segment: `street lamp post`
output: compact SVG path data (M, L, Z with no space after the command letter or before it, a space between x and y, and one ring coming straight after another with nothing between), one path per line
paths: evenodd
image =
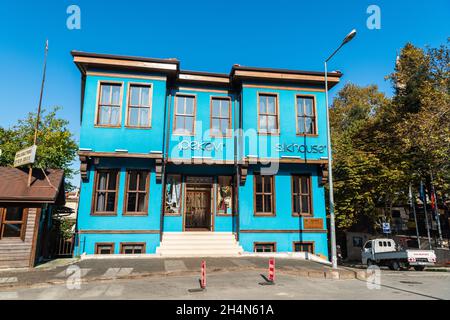
M354 38L356 34L356 30L354 28L344 39L340 46L324 61L325 75L325 84L326 106L327 140L328 146L327 150L328 150L329 189L329 203L330 225L331 248L332 262L332 267L337 269L336 234L335 227L334 204L333 184L332 167L332 158L331 137L331 133L329 117L329 107L328 86L327 67L327 63L343 46Z

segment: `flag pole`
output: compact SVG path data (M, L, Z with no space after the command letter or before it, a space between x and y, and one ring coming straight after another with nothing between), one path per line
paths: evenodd
M417 218L415 207L415 197L413 197L412 190L412 186L410 181L409 188L409 199L412 210L414 217L416 232L418 244L418 248L420 249L421 247L419 231L418 227Z
M433 183L433 174L431 171L430 175L431 181L431 186L432 206L432 210L434 210L434 215L437 223L439 238L439 246L442 247L443 240L442 236L442 232L440 222L440 217L438 209L438 203L437 199L436 194Z
M37 137L39 126L41 109L43 93L45 81L46 73L47 58L48 50L48 40L47 38L45 45L44 63L43 72L42 82L41 85L39 102L38 107L37 117L35 125L35 130L34 134L33 145L37 145ZM32 186L31 185L32 170L32 166L31 163L29 167L28 182L28 187Z
M420 185L420 189L422 197L424 210L426 225L427 233L429 244L430 251L432 248L430 231L430 227L428 219L427 209L426 192L425 194L423 183L421 179Z

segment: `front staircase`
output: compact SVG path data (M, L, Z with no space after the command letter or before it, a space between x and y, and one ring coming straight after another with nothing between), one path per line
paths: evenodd
M165 232L159 247L156 248L156 253L162 256L183 257L229 256L239 256L243 251L243 249L236 240L234 234L230 232Z

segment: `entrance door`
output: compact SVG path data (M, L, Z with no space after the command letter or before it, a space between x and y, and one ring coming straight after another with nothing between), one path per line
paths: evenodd
M186 206L185 229L188 230L211 230L211 190L208 188L196 188L194 189L188 189L186 193Z

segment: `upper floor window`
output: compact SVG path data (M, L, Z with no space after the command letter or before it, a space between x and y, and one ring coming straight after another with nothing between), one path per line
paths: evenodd
M311 196L311 180L310 176L302 176L296 175L292 177L292 192L293 210L293 214L298 215L312 215Z
M125 195L125 201L126 205L125 207L124 214L135 215L146 215L147 211L149 182L149 172L141 170L129 170L127 173L127 179Z
M96 173L96 180L94 196L94 214L116 214L117 204L118 180L119 171L114 169L112 170L98 170Z
M149 128L151 125L151 85L131 84L129 88L128 108L127 121L127 125L133 127L138 127Z
M121 116L121 94L122 84L118 83L100 83L100 94L98 104L97 124L104 126L120 126Z
M275 206L274 183L274 176L255 174L254 185L255 215L275 215Z
M223 98L213 97L211 100L211 135L224 136L228 136L231 129L231 102L229 98Z
M268 134L275 133L279 133L278 118L278 96L275 94L258 94L258 132Z
M195 103L195 96L191 95L175 95L175 112L174 129L174 133L178 134L182 134L193 135L195 126L195 111L196 107Z
M297 134L317 134L316 123L315 105L314 98L309 96L297 96L296 100Z

